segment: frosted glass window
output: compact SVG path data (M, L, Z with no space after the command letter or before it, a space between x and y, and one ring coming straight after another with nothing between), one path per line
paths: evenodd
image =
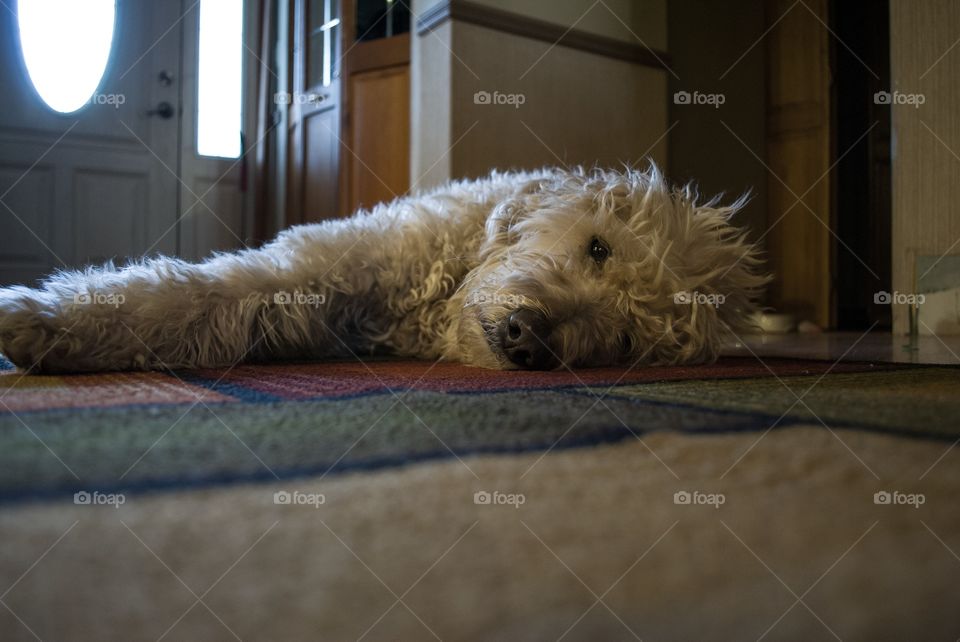
M241 153L243 21L243 0L200 0L198 71L197 149L199 155L232 158L238 158Z
M75 112L88 103L101 82L108 63L113 38L116 8L114 0L18 0L17 9L20 43L25 64L31 81L41 99L53 110L63 113ZM120 99L113 96L114 102Z

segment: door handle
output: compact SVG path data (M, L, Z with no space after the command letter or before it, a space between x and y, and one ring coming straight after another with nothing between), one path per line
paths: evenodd
M169 119L174 115L175 111L173 107L169 102L164 101L157 104L155 108L147 111L147 116L157 116L163 119Z

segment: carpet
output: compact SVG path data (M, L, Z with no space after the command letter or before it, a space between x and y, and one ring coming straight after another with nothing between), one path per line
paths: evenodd
M533 373L504 373L420 362L248 365L228 370L45 377L7 371L0 375L0 639L388 640L601 639L734 640L958 639L955 596L960 585L960 447L960 368L730 357L708 367Z
M366 363L242 365L232 369L163 373L116 373L69 376L25 376L10 369L0 376L0 501L66 497L79 490L112 492L190 487L389 467L435 458L572 448L619 441L637 434L666 430L694 432L763 430L776 420L781 399L750 394L761 386L779 388L784 376L802 388L829 371L828 388L842 394L850 387L840 374L885 372L896 380L881 380L898 389L921 374L879 364L728 358L711 366L504 373L446 363L381 361ZM940 426L956 408L931 405L928 411L943 418L924 427L929 436L949 438L950 430ZM783 426L807 419L801 406L779 421ZM904 419L893 414L885 429L909 429ZM951 370L937 371L933 376L955 385ZM881 422L861 422L865 428L878 429ZM857 410L846 406L844 420Z

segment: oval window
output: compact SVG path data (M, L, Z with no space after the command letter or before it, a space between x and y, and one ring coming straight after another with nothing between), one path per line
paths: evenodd
M21 49L30 80L42 100L53 110L64 114L76 111L87 103L98 87L106 69L113 39L116 8L114 0L18 0L17 9Z

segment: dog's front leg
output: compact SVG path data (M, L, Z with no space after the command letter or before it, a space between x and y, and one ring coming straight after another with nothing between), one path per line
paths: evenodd
M253 357L321 356L330 338L323 336L328 327L326 293L300 287L288 268L266 249L217 256L199 265L168 258L151 259L117 270L107 268L57 274L38 289L19 287L0 290L0 351L19 367L38 372L66 372L133 369L154 369L225 366Z

